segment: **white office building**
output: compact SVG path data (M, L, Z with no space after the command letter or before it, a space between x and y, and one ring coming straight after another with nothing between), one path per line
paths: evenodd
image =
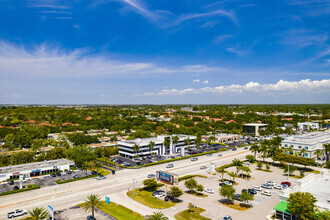
M323 144L328 143L330 143L330 132L328 129L327 131L321 132L313 132L305 134L286 137L282 142L282 147L286 148L287 149L291 147L293 150L293 152L289 152L289 150L286 150L286 153L295 154L295 152L298 152L300 156L316 159L316 155L314 153L317 149L324 150ZM326 160L324 154L320 159L319 157L319 162ZM306 153L303 155L300 153L302 149L306 149Z
M194 146L194 142L197 137L190 135L160 135L156 137L146 138L142 138L144 139L139 138L132 140L118 141L118 145L119 155L126 157L133 158L138 155L139 156L150 156L152 153L158 155L170 155L176 153L181 153L181 155L184 155L185 148L189 146L185 142L186 138L190 140L190 146ZM174 136L178 136L178 143L173 144L171 140L169 147L165 147L164 142L166 137L170 137L172 141ZM152 151L149 146L150 142L155 142ZM138 150L135 149L135 145L139 146Z
M243 132L247 134L255 136L259 136L259 130L264 130L266 129L268 125L267 124L257 123L247 123L249 124L244 124L243 127Z
M57 159L59 160L54 160L25 164L9 166L4 167L0 167L0 182L9 179L14 179L19 178L20 174L27 178L53 172L68 170L76 164L73 161L65 159Z
M297 123L299 131L300 130L306 130L317 129L318 131L319 127L319 124L315 122L304 122L300 123Z

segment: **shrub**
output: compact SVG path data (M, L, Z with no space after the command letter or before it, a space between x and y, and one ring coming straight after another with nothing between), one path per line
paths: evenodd
M204 175L184 175L186 176L179 177L178 180L179 181L190 179L195 177L208 178Z
M256 159L255 158L253 155L248 155L247 154L246 159L251 163L255 162Z
M263 166L262 162L259 161L257 164L257 166L259 170L263 168L261 167Z
M41 187L39 185L31 184L29 185L25 188L12 191L11 191L0 193L0 196L3 196L17 193L31 190L38 189Z

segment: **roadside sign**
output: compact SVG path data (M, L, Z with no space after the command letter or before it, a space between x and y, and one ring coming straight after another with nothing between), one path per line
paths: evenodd
M109 204L110 204L110 197L106 196L105 199L106 203Z
M156 171L156 178L161 181L168 184L175 185L173 184L178 184L178 175L176 174L165 171Z
M48 210L51 217L51 220L54 220L54 211L53 206L52 208L49 204L48 206Z

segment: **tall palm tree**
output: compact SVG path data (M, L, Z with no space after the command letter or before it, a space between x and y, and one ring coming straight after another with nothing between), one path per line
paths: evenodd
M102 167L102 164L99 162L95 162L94 168L98 169L97 170L97 174Z
M47 210L46 210L42 207L36 207L35 209L34 207L32 211L28 211L28 213L31 215L25 219L32 220L39 220L47 218L48 213Z
M305 148L302 148L300 152L302 155L302 157L305 157L305 153L307 152Z
M186 145L190 145L191 143L191 141L189 137L188 138L184 140L184 141Z
M199 147L201 143L201 137L199 136L197 136L194 142L196 145L196 147L200 148Z
M207 138L206 142L207 140L207 147L209 147L212 141L211 142L211 138Z
M268 151L268 147L266 142L262 142L264 143L261 143L260 150L261 153L262 151L263 162L265 159L266 155Z
M90 168L90 164L86 162L84 162L81 167L83 171L85 171L86 172L86 176L87 176L87 172L89 168Z
M247 179L248 177L251 172L251 171L250 167L246 166L242 166L242 168L241 168L243 172L245 172Z
M148 220L168 220L168 216L167 218L162 212L153 212L153 215L150 215L148 218Z
M240 170L243 163L243 162L236 158L232 161L233 166L237 167L236 168L236 173L237 175Z
M235 172L231 172L227 174L232 178L233 178L233 182L235 182L235 177L237 176Z
M215 136L211 136L210 139L213 143L216 139Z
M221 166L222 167L219 167L215 170L220 173L221 173L222 177L222 182L223 180L224 173L226 173L226 172L225 168Z
M291 145L288 149L289 154L291 154L293 151L293 147Z
M177 136L173 136L172 139L172 143L173 145L178 144L179 141L179 137ZM172 146L173 148L175 147L173 146Z
M167 148L169 148L171 144L171 140L170 137L165 137L163 144L164 144L166 150L165 150L167 153Z
M140 146L138 144L134 144L133 149L133 150L135 153L139 152Z
M103 204L102 205L101 198L100 199L99 195L96 194L92 194L88 196L87 197L87 201L86 199L82 206L85 211L87 212L91 211L92 213L93 218L94 216L94 211L98 211L97 210L96 208L100 208Z
M256 158L256 154L260 151L260 149L259 145L254 143L250 148L250 151L255 154L254 155Z
M324 151L324 152L326 156L326 161L328 162L330 159L330 143L325 143L324 145L323 143Z
M316 149L314 153L316 156L317 162L318 164L318 158L322 156L323 154L322 150L318 149L317 150Z
M152 151L154 147L155 143L156 142L150 141L148 145L150 151Z

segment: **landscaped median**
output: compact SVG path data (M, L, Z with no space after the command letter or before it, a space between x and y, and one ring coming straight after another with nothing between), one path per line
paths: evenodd
M25 188L11 191L0 193L0 196L2 196L18 193L28 191L36 189L39 189L40 187L39 185L31 184L29 185Z
M196 208L190 208L181 212L177 213L174 217L178 220L210 220L210 219L200 215L200 213L204 212L205 210L205 209L198 207Z
M198 177L203 178L207 178L207 176L203 175L186 175L181 177L180 178L179 176L178 181L181 181L193 178Z
M56 180L57 185L58 184L62 184L66 183L73 182L80 180L87 179L99 176L100 175L89 175L91 176L86 176L73 179L66 180L64 181L60 180Z
M105 201L101 201L102 205L100 208L102 211L119 220L125 220L129 219L130 220L144 220L144 217L140 214L129 209L119 204L113 203L115 202L110 202L110 204L106 204ZM83 204L79 204L78 206L82 207Z

